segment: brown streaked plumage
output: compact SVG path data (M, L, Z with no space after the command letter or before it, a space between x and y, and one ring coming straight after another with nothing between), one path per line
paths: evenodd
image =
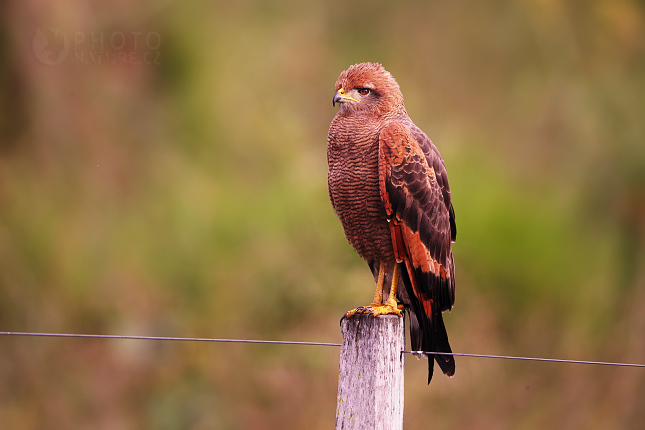
M455 219L444 161L433 143L410 119L404 107L402 94L396 81L379 63L360 63L352 66L341 73L336 83L333 103L339 102L341 106L330 126L328 136L328 180L330 200L343 226L347 238L359 255L366 260L374 276L377 287L373 304L347 312L347 318L358 312L368 312L374 315L393 313L401 316L401 302L409 312L412 349L430 352L451 352L441 312L452 309L455 295L454 266L451 245L456 236ZM456 363L451 355L430 355L428 384L431 380L435 359L445 374L453 376Z

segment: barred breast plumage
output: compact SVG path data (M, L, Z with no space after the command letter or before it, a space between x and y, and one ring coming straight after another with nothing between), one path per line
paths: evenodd
M394 263L394 254L387 221L387 216L380 196L378 172L378 140L379 124L356 124L357 120L347 119L334 119L328 137L328 179L329 193L334 209L342 224L347 238L359 255L371 264L376 261L384 260Z

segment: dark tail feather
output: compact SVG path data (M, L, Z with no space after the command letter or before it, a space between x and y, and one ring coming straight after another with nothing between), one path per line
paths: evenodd
M411 349L414 351L419 351L423 350L423 340L422 331L414 309L408 308L409 319L410 323L410 337Z
M432 351L448 353L452 353L448 338L447 332L443 320L441 312L437 312L432 316L431 331L432 343L433 349L430 350ZM454 356L450 355L439 355L435 354L434 358L444 374L451 377L455 374L455 363Z
M441 309L433 305L433 315L431 319L427 317L421 303L416 297L412 286L410 280L405 263L398 263L402 279L406 288L411 303L409 307L411 348L415 350L430 352L441 352L452 353L446 329L443 321ZM455 361L453 355L446 355L428 354L428 385L432 379L434 368L434 361L436 361L444 374L449 376L453 376L455 371Z
M452 353L441 312L433 315L431 322L427 317L425 319L427 324L424 336L424 341L423 350L429 352L439 352ZM428 354L428 385L432 379L434 368L434 362L436 361L443 373L450 377L454 376L455 370L455 363L454 356L450 355L436 354Z
M411 347L413 351L431 351L432 345L428 340L424 338L430 330L426 329L422 331L419 320L418 320L415 312L409 308L410 332ZM433 375L435 357L440 357L434 355L428 354L426 358L428 359L428 385L430 382ZM422 323L428 321L426 317L422 315ZM427 323L423 325L427 326Z

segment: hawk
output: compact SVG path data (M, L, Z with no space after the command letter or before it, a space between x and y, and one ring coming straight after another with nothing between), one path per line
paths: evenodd
M375 280L376 288L373 304L346 312L349 319L356 313L368 313L372 315L394 314L401 316L404 308L409 312L411 347L416 351L452 353L442 315L453 307L455 295L454 265L451 244L456 238L455 218L445 164L435 145L412 121L405 110L402 93L396 80L379 63L362 63L351 66L341 73L336 83L333 104L340 103L340 108L331 123L328 134L328 184L331 203L343 226L346 237L358 254L367 262ZM435 359L445 375L452 376L456 368L453 355L429 354L428 384L432 378Z

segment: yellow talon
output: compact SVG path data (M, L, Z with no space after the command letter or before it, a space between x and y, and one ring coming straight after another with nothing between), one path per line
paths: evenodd
M383 315L394 314L398 316L402 316L403 305L399 305L395 303L393 307L390 303L371 308L371 315L376 316Z
M347 312L344 316L348 319L357 314L369 314L374 316L394 314L398 316L402 316L402 312L404 308L403 304L398 304L396 300L397 289L400 276L397 264L394 265L393 277L389 297L387 302L383 304L383 296L382 292L385 275L385 271L382 264L379 267L379 272L374 300L372 304L368 306L362 306Z

